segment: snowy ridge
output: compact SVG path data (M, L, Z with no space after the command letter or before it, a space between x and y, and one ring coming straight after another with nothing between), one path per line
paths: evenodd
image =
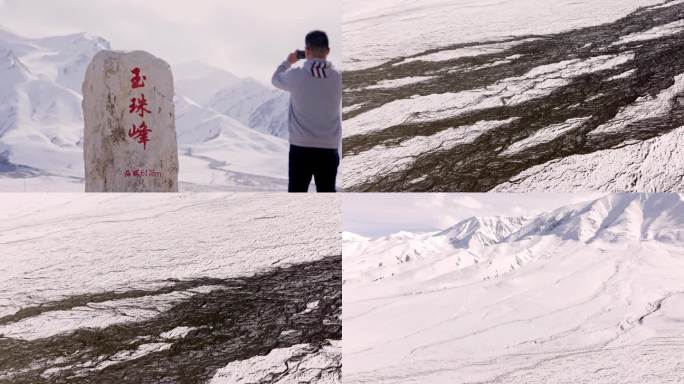
M453 247L460 248L483 247L501 242L512 234L518 231L528 220L528 218L522 217L484 217L478 218L474 217L463 221L440 233L439 236L448 236Z
M535 219L511 236L508 240L518 240L534 236L542 236L552 234L564 239L576 240L584 242L590 242L599 240L618 243L625 241L660 241L680 244L684 243L684 203L678 194L639 195L635 194L614 194L595 201L590 204L571 207L565 207Z

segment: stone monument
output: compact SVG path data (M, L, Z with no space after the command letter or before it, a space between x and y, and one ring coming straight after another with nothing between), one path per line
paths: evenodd
M178 155L175 122L173 77L169 65L164 61L144 51L125 52L104 50L97 53L88 67L83 85L83 109L85 122L84 147L86 192L178 192Z

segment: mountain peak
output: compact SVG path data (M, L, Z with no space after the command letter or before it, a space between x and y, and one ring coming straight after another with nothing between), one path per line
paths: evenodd
M684 228L684 204L680 196L675 194L610 194L589 202L560 208L550 213L544 214L536 218L512 236L516 240L532 236L555 235L567 240L575 240L585 242L590 242L598 240L613 242L623 239L642 240L660 240L678 238L678 228Z
M530 218L524 217L487 216L483 217L472 217L462 221L451 227L437 234L437 236L447 236L454 247L459 248L468 248L474 246L485 246L500 242L521 228Z

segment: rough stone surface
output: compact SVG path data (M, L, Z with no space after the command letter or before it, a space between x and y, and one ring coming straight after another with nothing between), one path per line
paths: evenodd
M86 192L177 192L178 156L173 98L174 94L173 78L169 65L162 60L142 51L127 52L101 51L93 59L87 70L83 87L83 106L85 123L84 146ZM148 142L142 144L135 134L135 128L139 128L144 121L149 130ZM136 99L137 106L143 94L146 101L145 112L131 111L132 99ZM133 87L134 68L140 68L140 87Z

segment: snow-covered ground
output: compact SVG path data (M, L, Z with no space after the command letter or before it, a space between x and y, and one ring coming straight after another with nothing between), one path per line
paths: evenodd
M81 86L86 68L94 54L102 49L110 49L110 44L102 38L82 34L36 39L23 38L0 29L0 191L62 192L83 191L83 122ZM190 62L173 67L176 90L176 110L180 165L180 189L189 191L282 190L286 189L287 167L287 115L288 95L249 78L240 78L226 71L202 63Z
M346 383L517 383L680 384L684 376L684 330L681 326L684 316L684 202L678 194L615 194L530 217L477 217L465 220L443 231L431 233L400 233L373 239L349 233L343 235L344 321L343 370ZM508 195L512 205L521 197Z
M684 150L681 144L684 140L684 126L662 136L642 141L629 142L614 148L599 151L589 154L571 156L532 167L511 178L509 182L503 183L495 188L494 192L512 192L521 190L562 192L567 191L587 190L596 191L635 190L647 192L678 191L684 189L684 176L682 172L684 161Z
M419 3L408 0L377 0L372 2L361 0L343 0L344 70L355 70L372 67L399 57L409 56L459 43L486 41L495 41L503 38L536 34L548 34L615 21L640 7L661 4L664 0L629 0L617 2L610 0L594 0L583 2L567 0L556 0L546 1L542 4L534 0L507 0L501 1L485 0L424 0Z
M554 0L541 3L529 0L480 1L464 0L449 1L431 0L418 3L402 0L362 1L346 0L343 23L345 62L342 187L348 191L483 192L497 189L511 191L584 191L598 189L612 191L683 191L682 173L649 172L648 168L639 168L627 183L611 181L620 178L623 167L614 164L601 154L607 150L620 164L641 162L634 152L619 150L629 144L653 148L647 161L657 161L682 170L684 161L678 152L662 151L661 146L672 147L672 132L684 125L683 52L680 45L684 32L684 3L679 1L645 0L620 1L600 0L584 1ZM471 133L470 140L455 142L449 133L462 130ZM510 122L484 131L476 128L494 121ZM586 156L591 158L591 168L581 169ZM593 182L582 182L588 172ZM602 180L592 177L600 171ZM647 189L640 180L649 180Z
M339 383L339 371L341 342L334 342L320 350L314 350L308 345L297 345L288 348L274 349L269 355L256 357L251 359L230 364L217 372L209 384L242 384L265 383L281 384L298 383L313 383L328 384ZM330 367L334 369L325 370L320 367Z
M0 381L23 382L57 382L75 374L86 382L96 376L101 383L115 382L116 372L127 371L127 382L158 382L165 376L188 382L227 382L219 380L222 374L232 378L259 374L243 371L253 360L273 364L274 369L282 372L288 359L301 362L299 371L292 367L291 377L310 378L321 375L321 383L339 382L341 289L340 202L338 198L309 195L294 197L281 194L247 193L223 194L120 194L104 195L7 193L0 202L0 347ZM295 349L281 362L276 348Z
M0 316L10 315L27 306L61 298L65 295L83 294L126 287L156 287L165 279L187 279L201 277L228 277L252 273L274 266L309 261L338 253L339 219L339 200L329 198L294 198L279 194L239 194L182 194L175 196L157 194L137 196L122 194L92 196L77 194L5 194L0 202L0 243L3 263L0 267ZM31 287L50 287L45 290L34 292Z

